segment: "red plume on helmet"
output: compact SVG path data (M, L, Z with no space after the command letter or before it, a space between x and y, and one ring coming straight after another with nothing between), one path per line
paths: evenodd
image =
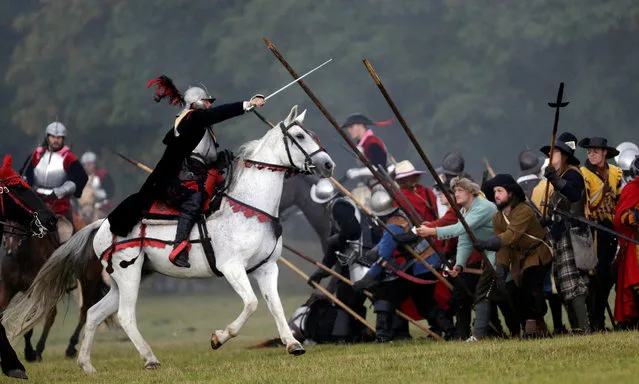
M147 83L147 89L153 86L157 86L154 100L159 103L163 98L168 98L170 104L184 106L185 102L182 95L171 79L164 75L161 76Z

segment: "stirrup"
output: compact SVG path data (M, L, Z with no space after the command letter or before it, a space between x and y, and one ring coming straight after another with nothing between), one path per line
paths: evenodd
M180 254L184 249L185 251L186 249L187 255L191 248L191 244L188 240L184 240L178 244L173 250L169 256L169 260L173 263L178 254Z

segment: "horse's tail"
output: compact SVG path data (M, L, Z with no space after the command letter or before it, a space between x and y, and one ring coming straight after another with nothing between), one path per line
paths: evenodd
M91 258L96 257L93 248L93 239L103 220L99 220L88 225L74 235L66 242L58 248L54 252L39 271L32 284L25 294L15 298L4 312L2 319L10 339L14 339L21 336L33 327L54 307L69 288L74 286L77 279L83 275Z

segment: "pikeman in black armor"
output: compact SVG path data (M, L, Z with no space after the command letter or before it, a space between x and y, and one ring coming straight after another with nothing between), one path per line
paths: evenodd
M436 280L430 271L420 262L412 258L406 254L398 241L404 244L411 244L418 253L425 251L428 246L425 240L419 239L417 235L411 231L411 222L404 212L396 206L390 195L381 187L376 185L373 189L371 200L371 211L381 220L385 222L393 234L384 231L380 240L375 248L378 257L365 276L354 284L354 289L361 292L365 289L372 289L375 296L374 309L377 316L376 325L376 341L382 343L388 342L396 338L393 327L393 319L394 311L400 307L407 299L411 298L420 315L428 321L434 328L445 332L445 340L452 340L457 338L457 332L452 320L436 302L434 293ZM441 268L441 262L437 254L431 254L425 261L436 268Z
M204 205L213 192L214 186L222 181L222 173L232 159L232 155L227 150L217 153L219 145L213 132L212 125L243 114L255 107L264 106L264 96L256 95L248 101L240 101L213 107L214 98L201 87L189 87L183 96L168 77L162 76L148 83L148 87L157 86L155 101L159 102L166 97L172 105L179 105L184 108L177 116L173 125L164 137L163 142L167 147L161 159L138 193L131 195L118 206L108 217L112 234L126 237L140 219L143 212L149 210L155 201L164 200L170 205L180 210L174 249L169 258L178 267L190 267L188 256L190 245L188 238L197 219L201 216Z
M524 191L526 198L530 200L533 190L541 180L541 172L543 164L543 160L530 150L523 150L519 156L519 163L521 174L517 181Z
M320 179L311 189L310 193L313 201L319 204L325 204L330 213L331 223L331 233L327 241L328 248L322 262L326 267L333 268L337 263L341 274L353 281L359 281L367 272L373 261L366 258L374 244L371 222L360 211L356 204L347 197L340 196L329 179ZM361 339L364 330L361 324L344 310L338 309L332 333L334 340L338 342L355 342ZM363 317L367 314L364 306L365 296L356 292L348 285L340 281L337 284L337 297L348 306ZM328 272L319 269L309 277L309 283L313 281L318 283L324 278L329 276Z

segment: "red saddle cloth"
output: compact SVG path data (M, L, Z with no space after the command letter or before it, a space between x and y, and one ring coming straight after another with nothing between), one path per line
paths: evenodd
M167 204L167 202L163 200L159 200L154 202L149 210L145 215L147 217L156 217L167 216L170 218L175 218L180 214L180 210ZM216 185L224 181L223 174L213 169L208 171L208 176L205 185L205 189L209 198L206 199L203 207L203 212L207 212L210 204L210 198L214 194ZM198 187L196 183L191 181L181 183L186 187L198 191Z

